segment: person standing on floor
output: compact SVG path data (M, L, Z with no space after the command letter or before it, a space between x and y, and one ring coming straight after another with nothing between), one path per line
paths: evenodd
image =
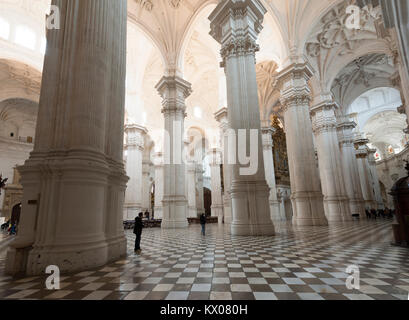
M201 232L204 237L205 235L205 231L206 221L206 217L204 213L200 216Z
M143 213L141 211L138 216L138 217L135 218L134 233L136 235L135 242L135 247L134 252L139 255L141 252L140 244L143 226L142 217L143 217Z

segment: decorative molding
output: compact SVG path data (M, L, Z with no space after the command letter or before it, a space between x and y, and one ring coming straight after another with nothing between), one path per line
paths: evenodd
M137 4L138 3L142 8L143 9L144 9L150 12L151 10L152 12L154 5L153 7L153 3L149 0L135 0Z

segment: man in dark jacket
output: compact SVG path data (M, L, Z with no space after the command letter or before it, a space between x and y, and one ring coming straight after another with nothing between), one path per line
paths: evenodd
M138 217L135 218L134 233L136 235L135 242L135 248L134 252L137 254L140 254L141 252L140 245L141 237L143 226L142 218L144 213L140 212Z
M205 232L206 218L205 214L203 213L200 217L200 223L202 228L201 232L203 236L205 236Z

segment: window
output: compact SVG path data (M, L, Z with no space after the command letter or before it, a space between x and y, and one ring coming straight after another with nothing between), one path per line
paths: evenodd
M16 32L15 43L35 51L36 43L36 35L31 29L26 26L19 26L16 28Z
M194 110L194 116L197 118L202 118L202 111L200 107L195 107Z
M10 31L10 25L7 21L0 17L0 38L6 39L7 40L9 39Z

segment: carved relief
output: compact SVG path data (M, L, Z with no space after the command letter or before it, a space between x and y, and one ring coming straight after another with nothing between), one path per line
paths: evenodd
M175 9L179 8L181 3L182 3L182 0L169 0L170 5Z
M148 11L152 11L153 9L153 3L149 0L136 0L137 3L144 9Z
M360 29L352 29L347 27L346 22L349 16L347 12L347 7L355 1L348 1L350 2L345 2L335 7L322 18L321 23L321 28L315 36L314 39L307 43L307 52L309 56L314 57L320 56L323 51L335 48L343 47L339 54L342 55L352 52L358 46L360 41L368 39L377 39L379 31L377 21L381 20L381 9L379 6L375 8L371 5L366 6L360 10Z

